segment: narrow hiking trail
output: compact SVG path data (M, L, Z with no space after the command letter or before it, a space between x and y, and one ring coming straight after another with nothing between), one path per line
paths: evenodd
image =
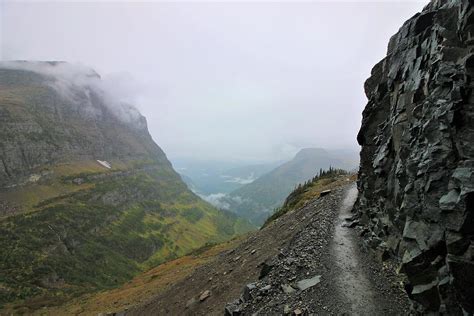
M329 195L317 199L307 207L297 211L310 215L304 228L292 238L288 246L281 250L279 256L268 263L274 266L268 276L255 283L255 288L250 292L251 296L239 310L245 315L292 314L308 315L313 313L325 315L335 314L360 315L399 315L407 313L409 304L406 297L393 274L383 268L382 263L376 261L371 254L363 246L357 230L349 227L353 215L351 211L357 198L357 185L353 182L332 191Z
M350 217L352 208L357 198L357 189L354 185L347 190L340 206L338 219L336 221L335 230L331 247L331 255L334 260L335 267L338 271L334 280L344 299L350 309L351 314L366 315L375 315L376 312L373 287L370 281L366 276L360 257L353 230L349 228L345 225Z
M226 315L308 315L312 314L325 315L396 315L407 314L409 304L393 273L386 269L363 247L357 229L346 227L357 195L356 183L347 180L346 184L336 188L326 196L314 199L300 209L290 212L267 227L251 235L235 248L219 255L215 260L198 268L188 278L174 284L167 290L147 303L130 311L134 315L169 314L200 315L222 315L226 308ZM208 291L209 297L200 301L201 294Z
M376 267L381 265L373 260L371 256L361 248L361 241L356 230L349 228L352 217L351 211L356 200L358 192L355 183L347 189L339 207L339 212L335 224L333 239L330 248L330 254L329 259L333 264L333 268L330 272L334 279L334 291L338 293L337 298L342 301L338 312L350 313L352 315L364 315L397 314L401 313L403 309L402 305L398 306L394 303L397 298L397 294L391 293L390 289L383 286L390 282L390 280L385 279L379 268L378 272Z

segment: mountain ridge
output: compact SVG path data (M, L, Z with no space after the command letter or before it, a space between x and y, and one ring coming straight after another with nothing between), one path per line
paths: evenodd
M321 148L304 148L297 152L293 159L282 164L248 184L232 192L223 200L229 204L229 209L243 217L248 218L255 224L260 225L271 215L275 208L279 207L283 202L287 195L299 184L311 179L320 172L321 169L327 169L332 166L333 167L352 170L355 166L341 157L328 150Z

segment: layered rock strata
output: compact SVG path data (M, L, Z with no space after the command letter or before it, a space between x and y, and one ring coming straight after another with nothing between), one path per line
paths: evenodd
M369 101L363 113L362 126L358 135L358 142L362 146L358 188L360 192L356 207L361 223L367 227L365 237L369 245L399 258L401 270L407 277L406 291L414 303L414 308L421 312L442 312L450 314L474 313L474 96L472 92L474 71L474 17L473 2L465 0L439 1L429 2L422 12L409 19L389 41L387 56L372 69L371 76L365 83L365 91Z

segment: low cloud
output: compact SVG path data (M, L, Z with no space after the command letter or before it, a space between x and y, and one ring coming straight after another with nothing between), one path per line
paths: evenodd
M7 69L14 69L33 72L45 76L47 84L57 91L60 95L75 104L81 104L82 110L92 115L99 115L101 110L94 106L93 99L93 94L101 98L104 105L117 117L121 120L127 123L134 123L143 124L142 116L133 104L136 96L140 90L138 85L134 83L130 76L126 74L114 74L102 77L91 68L79 63L55 62L27 61L1 61L0 68Z
M206 195L198 194L201 198L208 202L212 205L218 208L227 210L231 210L232 206L234 206L237 204L241 204L249 200L243 198L239 196L231 196L227 194L223 193L216 193L214 194Z
M227 195L223 193L214 193L216 194L204 195L199 194L200 197L211 204L212 205L218 208L228 210L230 209L230 205L229 203L225 201Z
M239 196L233 196L231 197L230 197L232 201L233 201L238 204L242 204L242 203L250 201L247 199L245 199Z
M222 175L221 177L225 179L226 179L225 182L232 183L236 183L244 185L247 184L251 183L257 179L257 178L254 173L251 173L248 177L242 178L244 177L234 177L226 175Z

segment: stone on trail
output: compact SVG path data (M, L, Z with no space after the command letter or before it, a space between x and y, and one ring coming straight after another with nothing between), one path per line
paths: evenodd
M303 311L300 309L298 308L294 310L293 313L295 316L298 316L303 314Z
M352 214L352 215L344 217L345 220L348 221L353 221L357 219L358 219L357 214Z
M331 190L325 190L320 192L320 197L326 196L327 195L331 193Z
M243 300L246 301L250 300L252 298L251 293L252 290L256 288L256 287L255 283L249 283L244 287L243 294Z
M267 285L259 289L259 292L264 293L268 292L271 288L271 285Z
M209 290L205 290L207 291L202 292L199 298L199 299L201 302L207 299L211 294Z
M295 293L295 289L290 285L286 284L282 284L281 287L284 293L289 294L293 293L294 291Z
M355 221L346 222L341 225L342 227L353 228L359 224L359 220L353 220Z
M308 279L304 279L300 281L297 282L296 286L302 291L314 286L321 282L321 275L317 275L312 278Z
M225 308L224 313L225 316L237 316L242 314L241 308L240 305L241 301L238 299L230 303L228 303Z

